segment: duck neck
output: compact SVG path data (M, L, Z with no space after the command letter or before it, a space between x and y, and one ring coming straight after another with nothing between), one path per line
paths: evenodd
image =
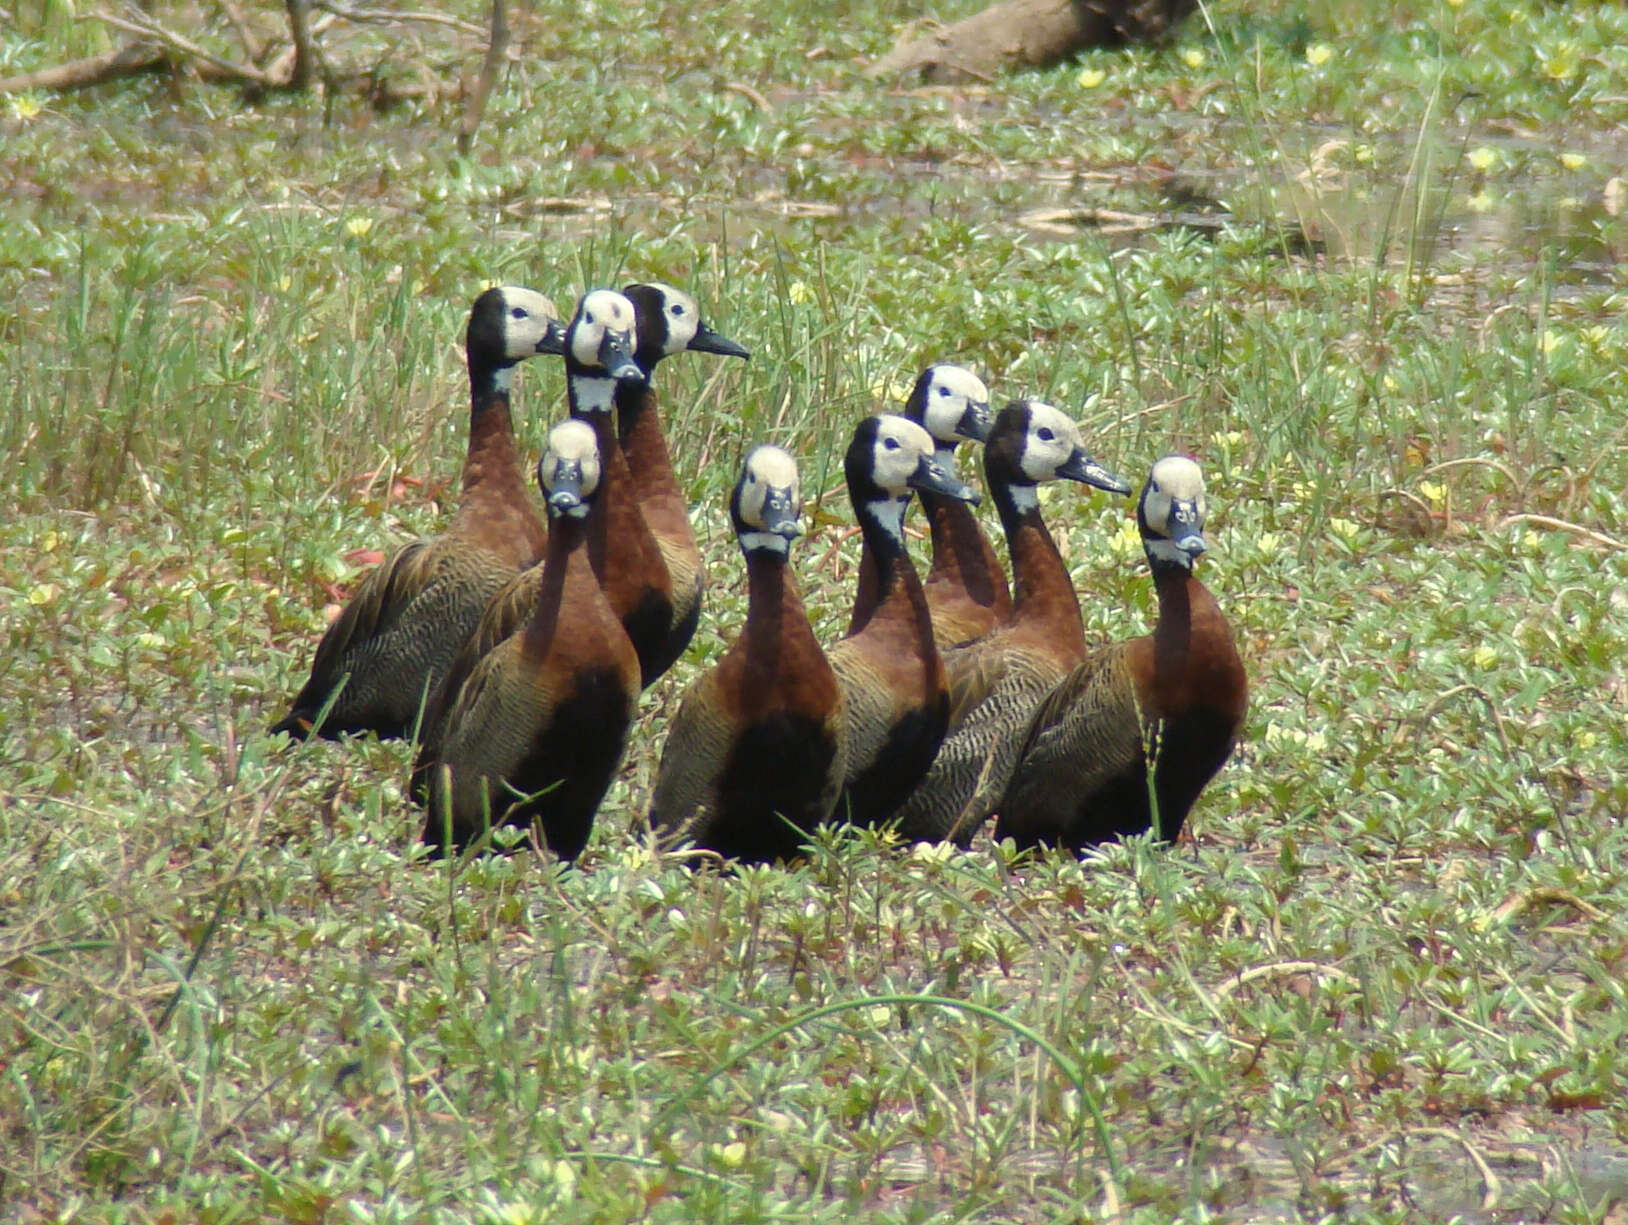
M1188 673L1195 655L1201 654L1209 667L1222 666L1237 659L1236 646L1229 625L1211 593L1189 567L1150 557L1160 615L1154 633L1156 675L1162 678L1178 678Z
M625 459L621 456L611 415L616 389L616 379L573 372L568 379L568 397L571 416L590 425L594 430L601 463L600 485L586 521L585 533L588 556L595 574L605 576L605 562L611 531L611 518L619 510L622 492L620 477L625 468Z
M996 564L970 505L965 501L930 491L923 491L920 498L928 522L932 546L931 577L954 580L980 600L993 599L995 586L990 568ZM940 444L935 459L947 471L954 471L954 444Z
M523 500L529 497L513 428L510 395L513 366L497 366L471 360L469 366L471 393L471 411L468 442L461 480L461 503L480 498L489 493L504 497L517 496Z
M749 597L747 618L742 637L748 644L748 655L754 662L764 663L773 658L785 629L796 620L788 614L801 611L802 605L795 585L788 574L786 554L770 549L753 548L746 552Z
M629 467L639 481L642 488L652 492L678 493L678 484L673 472L671 457L658 410L658 399L652 386L647 382L639 384L622 384L615 389L614 397L617 413L617 436Z
M542 653L554 639L568 587L581 581L593 582L585 548L587 521L585 517L550 513L547 545L542 563L541 585L536 605L524 631L524 646L529 652Z
M990 473L990 486L1008 542L1013 580L1013 621L1042 617L1057 622L1066 622L1083 643L1083 623L1072 583L1056 545L1040 513L1037 484L1012 482Z
M745 553L747 567L749 599L747 622L748 627L772 625L782 610L788 585L787 566L787 555L772 548L749 548ZM793 588L792 597L797 597Z
M928 522L932 549L930 572L933 576L959 574L960 568L958 544L964 539L968 528L976 529L970 506L966 502L931 491L922 491L920 495L924 514ZM955 443L935 439L935 461L947 472L954 472Z
M1193 585L1202 586L1185 566L1151 561L1159 613L1153 636L1156 676L1179 676L1185 671L1192 644Z
M864 546L861 563L860 586L849 631L851 637L877 616L907 617L917 622L918 632L931 644L931 621L921 583L911 562L904 543L903 520L911 496L908 492L902 495L882 495L858 505L857 510ZM867 557L870 565L869 582L865 571Z
M826 668L823 653L811 627L785 552L750 548L746 553L749 594L748 618L731 653L742 659L748 683L742 694L742 715L749 723L787 700L781 678L789 674L807 676Z
M625 443L636 426L641 426L656 410L657 402L653 387L649 379L650 368L636 358L636 362L646 373L646 379L638 383L619 383L614 390L614 401L617 412L618 436Z

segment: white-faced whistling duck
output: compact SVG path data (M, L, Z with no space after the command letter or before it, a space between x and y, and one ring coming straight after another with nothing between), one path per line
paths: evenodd
M920 497L930 528L931 564L923 585L932 618L935 641L942 650L985 636L1009 617L1012 606L1006 578L992 545L965 501L922 490ZM960 440L985 441L990 428L989 392L982 380L964 367L938 363L925 369L919 376L901 414L925 427L936 443L936 460L946 472L955 473L954 452ZM867 619L875 601L877 570L868 550L862 555L854 618L856 623Z
M474 301L465 337L471 400L470 427L458 510L443 534L402 547L370 574L319 643L310 676L286 716L269 730L303 739L313 731L326 738L371 731L385 738L409 735L427 697L479 620L488 601L509 577L541 556L546 535L528 491L513 432L509 396L514 365L537 354L563 352L559 317L548 299L529 289L511 286L486 290ZM334 703L319 727L313 726L330 698Z
M688 504L674 472L658 411L658 400L650 378L662 359L687 350L748 359L749 351L706 325L693 298L668 284L648 283L625 286L623 293L633 303L637 317L637 346L633 357L645 375L645 382L619 384L616 391L617 433L631 477L634 496L659 549L668 576L666 636L641 655L644 685L648 687L677 661L692 639L699 619L705 574L688 513Z
M537 473L548 504L550 531L539 599L526 626L483 657L449 704L439 761L429 765L429 801L424 840L440 848L465 846L490 825L536 823L548 849L566 861L577 858L587 841L596 811L620 764L639 689L639 663L621 623L607 603L587 557L588 507L604 486L596 432L583 421L567 420L552 430Z
M1165 842L1177 838L1193 802L1235 748L1247 704L1247 680L1227 620L1192 568L1205 549L1203 527L1206 511L1203 478L1196 462L1175 454L1157 461L1141 494L1137 517L1158 600L1158 620L1153 634L1097 648L1056 687L1017 734L1013 765L990 770L964 816L969 827L997 810L996 838L1012 837L1020 847L1055 845L1075 849L1152 829ZM1147 776L1149 760L1154 771L1151 804Z
M847 766L843 792L832 818L867 825L886 821L926 772L941 744L948 724L948 692L923 590L904 545L903 518L913 490L929 490L976 503L978 494L942 469L934 458L934 442L923 427L900 416L876 415L859 423L844 459L848 491L868 549L878 566L878 598L872 614L827 652L846 702Z
M629 579L629 573L666 575L655 542L633 500L626 464L615 438L611 414L615 389L620 382L641 382L643 374L633 360L635 316L630 302L616 291L596 290L583 295L566 333L563 345L571 416L592 426L596 437L600 478L585 523L589 559L612 608L627 625L634 592L644 593L644 581ZM449 703L483 657L531 621L545 579L540 566L533 566L510 576L490 597L446 669L444 678L427 706L420 733L420 751L408 792L416 803L424 801L424 767L438 758Z
M649 817L657 831L678 833L701 847L747 862L796 856L807 833L828 819L836 802L846 769L844 710L837 680L811 629L787 558L792 540L799 534L800 496L796 463L783 449L764 445L750 451L731 499L731 519L747 565L749 600L746 622L738 638L713 667L689 685L664 746Z
M1085 450L1077 423L1056 408L1036 400L1019 400L1002 409L989 433L984 456L986 483L1007 535L1014 583L1014 608L1008 621L981 640L944 652L952 704L951 731L925 779L899 810L901 832L912 839L945 838L974 789L990 747L1021 725L1036 705L1085 655L1083 624L1071 579L1040 512L1038 484L1057 479L1071 479L1118 494L1129 494L1131 485L1102 468Z

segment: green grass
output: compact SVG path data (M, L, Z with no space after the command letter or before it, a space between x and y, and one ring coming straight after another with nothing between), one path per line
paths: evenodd
M1622 185L1628 9L1522 0L1254 6L1228 0L1193 18L1174 47L1111 53L975 90L893 90L860 74L920 9L889 5L588 7L545 2L514 14L519 51L468 160L455 155L456 105L277 97L250 107L231 89L157 80L0 103L0 439L10 495L0 551L0 1217L30 1221L553 1221L1602 1220L1628 1196L1628 672L1628 534ZM797 565L821 634L839 634L856 565L838 459L853 422L944 356L984 369L998 397L1040 393L1078 413L1103 461L1134 478L1176 446L1205 462L1215 545L1201 572L1235 623L1255 688L1244 748L1200 801L1183 847L1113 846L1081 863L828 838L804 864L718 878L651 855L634 830L681 685L731 639L745 602L723 502L740 455L760 439L790 446L822 501ZM686 663L654 690L579 872L523 854L448 870L415 852L401 745L279 747L262 734L303 678L326 605L362 572L354 556L436 529L452 496L465 416L459 339L468 302L486 283L518 279L557 297L632 276L686 284L752 363L678 357L658 377L711 570L708 612ZM1142 632L1154 608L1126 504L1067 488L1046 501L1097 639ZM0 33L0 76L104 48L97 26L29 0ZM1223 228L1104 236L1082 221L1030 225L1035 210L1197 211L1227 205ZM562 410L560 371L533 363L518 380L528 451ZM423 30L427 58L472 67L474 43ZM341 48L357 59L389 53L389 35L371 30Z

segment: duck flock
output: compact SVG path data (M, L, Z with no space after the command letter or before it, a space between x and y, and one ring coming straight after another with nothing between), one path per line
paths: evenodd
M1246 709L1247 682L1227 620L1193 569L1204 550L1204 479L1192 458L1169 454L1151 465L1136 514L1160 609L1153 634L1089 647L1073 585L1041 515L1038 485L1064 479L1122 496L1132 489L1088 454L1075 420L1041 400L1015 400L992 416L986 385L968 369L940 364L922 371L902 412L857 421L843 467L864 547L848 632L826 647L813 634L788 557L800 530L801 492L795 458L771 444L749 450L729 505L749 582L748 614L729 650L689 685L668 731L647 815L658 835L745 862L792 858L823 824L893 825L905 839L967 843L993 814L996 838L1076 849L1144 830L1174 840L1197 796L1233 751ZM273 733L418 738L409 791L425 811L423 839L439 851L486 845L492 827L527 825L564 861L581 854L634 727L638 696L679 660L698 626L706 575L661 426L652 376L659 361L686 349L746 359L748 351L706 325L690 295L655 282L584 294L567 326L544 295L515 285L490 289L475 299L465 336L472 409L459 508L441 535L404 546L371 573L319 642L308 680ZM513 368L539 353L564 357L571 415L552 429L536 471L547 514L537 515L509 412ZM960 440L982 443L985 486L1007 538L1012 584L972 510L980 496L956 475L952 456ZM906 549L904 523L912 497L920 497L931 534L932 564L923 583Z

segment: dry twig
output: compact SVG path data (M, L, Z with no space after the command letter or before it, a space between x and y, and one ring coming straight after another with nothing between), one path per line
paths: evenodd
M255 65L237 63L216 55L181 35L143 19L139 20L128 19L104 12L92 13L89 18L147 39L162 43L187 56L209 65L228 76L267 87L280 84Z
M217 5L233 27L248 59L257 63L265 52L266 47L255 33L244 14L233 0L216 0Z
M1525 523L1533 526L1570 533L1590 542L1615 551L1628 551L1628 544L1582 526L1549 516L1529 513L1519 513L1506 516L1500 523L1500 529L1519 523Z
M93 20L132 36L123 47L103 54L0 79L0 94L37 90L66 90L101 84L127 76L182 66L203 81L237 83L255 91L307 90L320 72L329 89L356 90L379 100L438 95L448 88L442 80L381 88L376 71L347 66L329 72L318 37L339 21L398 25L421 23L484 36L489 32L467 22L432 12L394 12L354 9L333 0L282 0L289 24L286 43L259 35L237 0L213 0L220 24L230 26L246 57L241 61L213 51L192 37L159 23L134 3L86 14L78 20ZM411 57L426 76L455 69L461 57L431 64L421 54ZM505 28L499 59L510 56ZM325 10L313 21L312 9Z
M303 90L309 87L312 74L313 58L313 45L308 21L310 0L286 0L293 51L293 62L287 79L289 87L296 90Z
M422 23L443 25L473 35L484 36L488 31L475 24L438 13L422 11L402 12L357 9L329 0L313 0L313 6L346 20L358 23L392 24L401 23Z
M1264 978L1298 974L1308 974L1339 981L1351 986L1358 985L1357 980L1347 973L1333 966L1312 961L1297 960L1260 965L1244 970L1219 984L1213 992L1217 999L1225 998L1246 984Z
M474 87L466 97L458 139L459 152L467 156L470 150L498 71L504 59L509 41L509 31L504 0L492 0L491 25L486 53Z

